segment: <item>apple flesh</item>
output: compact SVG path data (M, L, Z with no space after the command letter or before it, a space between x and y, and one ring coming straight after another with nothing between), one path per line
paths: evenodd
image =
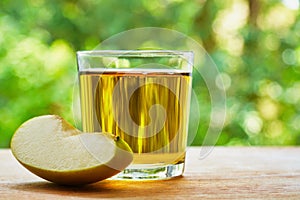
M65 185L80 185L93 183L110 177L125 169L132 161L134 155L128 144L117 136L107 133L84 133L73 127L62 118L56 115L45 115L30 119L20 126L15 133L11 141L11 150L16 159L27 169L38 176L52 182Z

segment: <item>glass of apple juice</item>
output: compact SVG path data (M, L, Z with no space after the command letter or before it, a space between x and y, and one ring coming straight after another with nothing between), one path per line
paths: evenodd
M81 51L77 52L77 60L79 77L82 129L86 132L108 132L120 137L126 141L131 148L134 154L133 162L130 166L113 178L118 179L164 179L182 175L184 170L186 146L187 140L190 105L193 61L193 52L189 51L167 50L94 50L90 51Z

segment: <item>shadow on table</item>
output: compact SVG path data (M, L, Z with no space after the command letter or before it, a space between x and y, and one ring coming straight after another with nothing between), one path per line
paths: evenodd
M172 189L172 195L177 195L173 192L180 187L180 182L185 180L184 176L172 179L167 180L149 181L139 181L107 180L101 181L93 184L81 186L63 186L48 182L34 182L20 183L12 185L8 185L8 188L22 192L30 193L34 195L33 193L38 193L39 196L44 197L55 195L70 197L87 197L91 198L120 197L153 197L161 192L167 194L164 191Z

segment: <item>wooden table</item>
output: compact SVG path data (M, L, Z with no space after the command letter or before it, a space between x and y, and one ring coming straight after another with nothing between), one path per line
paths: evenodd
M200 158L204 150L211 148L209 147L204 148L198 147L192 147L188 149L187 156L186 170L183 177L161 181L127 181L107 180L93 184L81 187L65 187L50 183L39 178L29 172L20 165L13 157L9 149L0 150L0 199L53 199L57 200L64 199L110 198L145 199L172 199L176 198L183 199L197 199L201 198L222 199L242 199L246 198L257 199L300 199L300 147L215 147L210 154L204 158Z

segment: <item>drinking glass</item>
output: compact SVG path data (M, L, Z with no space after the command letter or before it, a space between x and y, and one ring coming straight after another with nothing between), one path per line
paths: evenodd
M184 169L187 141L190 106L192 75L193 61L193 52L189 51L161 50L94 50L90 51L81 51L77 52L77 59L79 78L82 128L84 132L108 132L120 137L128 143L134 154L133 162L130 166L113 178L118 179L164 179L179 176L183 174Z

